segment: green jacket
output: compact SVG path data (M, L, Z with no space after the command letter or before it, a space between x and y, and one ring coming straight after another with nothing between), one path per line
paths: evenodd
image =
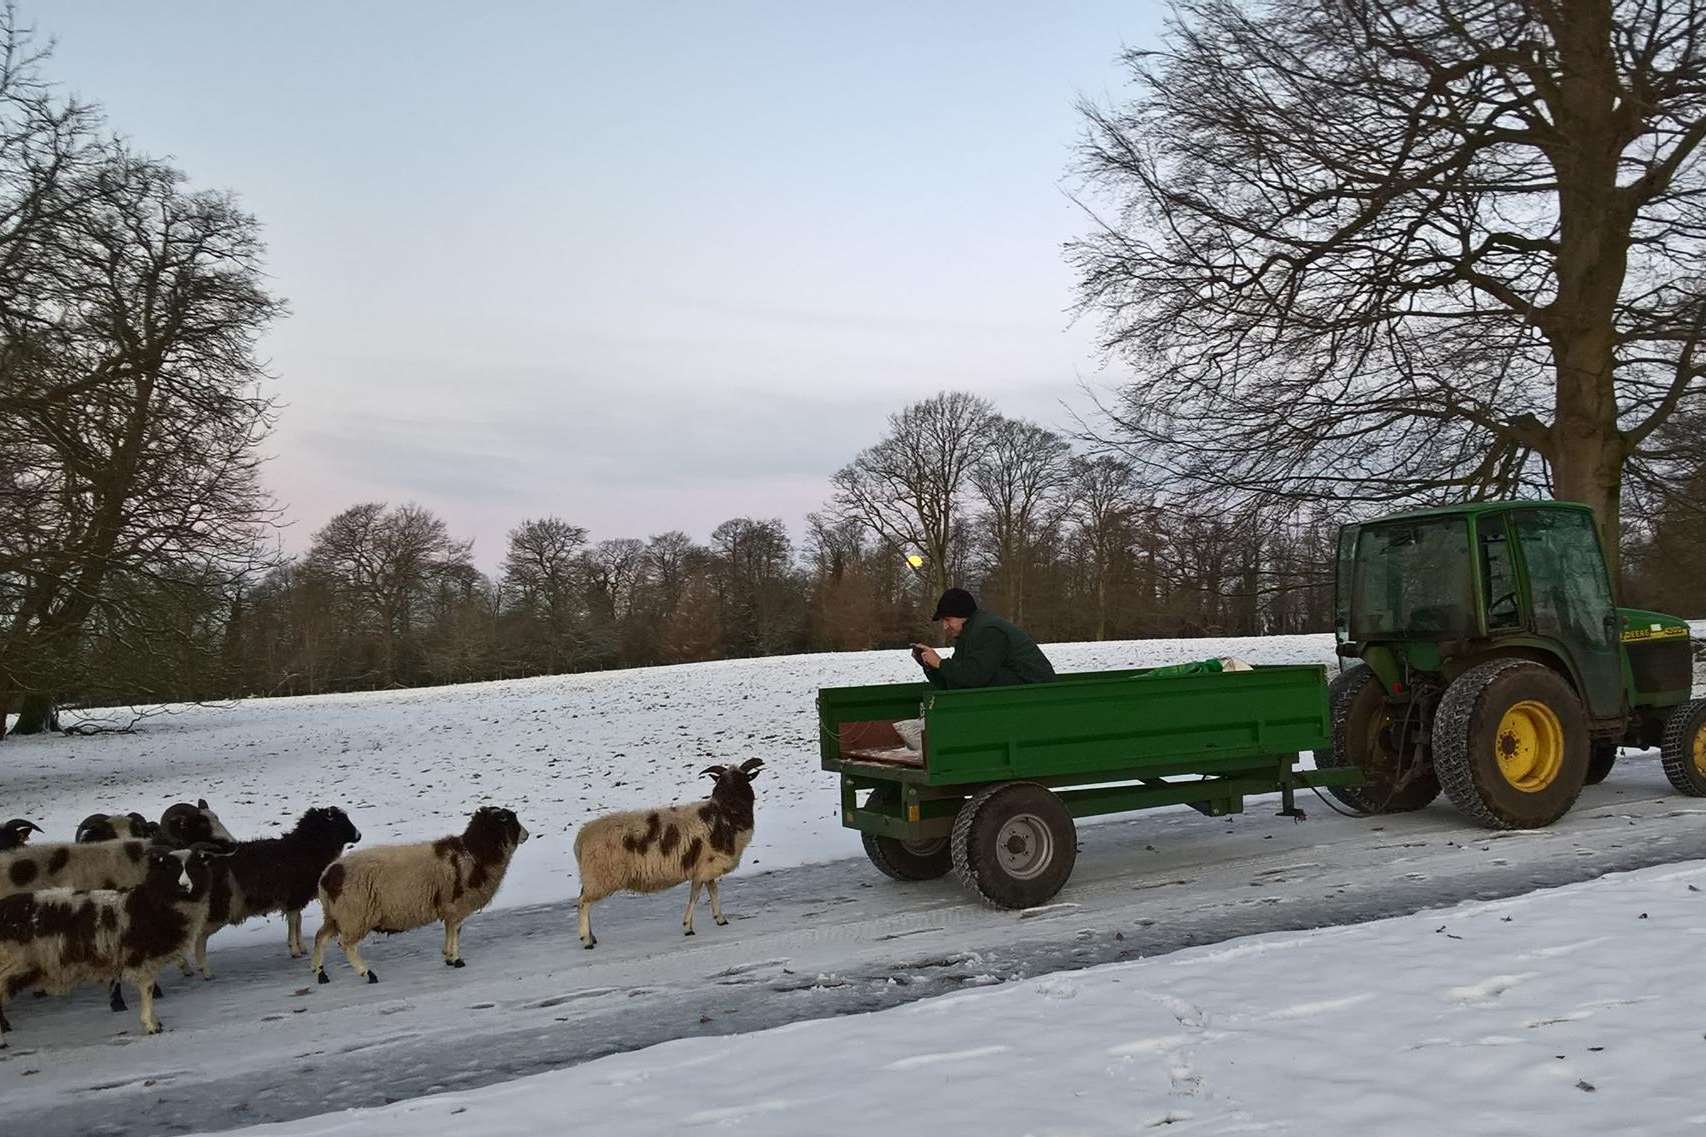
M935 669L922 665L927 679L934 686L950 690L1054 681L1056 676L1051 664L1032 638L1013 623L979 608L967 621L956 641L953 655Z

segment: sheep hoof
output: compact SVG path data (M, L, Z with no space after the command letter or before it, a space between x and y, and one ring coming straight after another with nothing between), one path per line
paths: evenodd
M460 958L458 958L453 961L449 961L450 965L456 968L462 968L466 966L465 961Z
M157 1021L150 1026L145 1027L145 1033L149 1035L155 1035L163 1032L163 1023Z
M589 942L583 941L583 948L586 950L593 950L596 945L596 940Z
M695 931L691 928L684 929L684 936L691 936L695 935Z
M713 921L719 926L727 926L729 922L726 918L718 917Z
M328 975L324 968L320 968L317 973L317 979L319 984L329 984L330 980Z
M368 984L375 984L379 982L376 973L370 970L369 970L366 977Z

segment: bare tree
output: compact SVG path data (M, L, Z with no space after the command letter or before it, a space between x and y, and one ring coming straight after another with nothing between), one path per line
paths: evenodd
M1130 550L1132 538L1131 524L1136 506L1133 470L1129 463L1114 457L1100 456L1093 459L1079 458L1072 463L1071 469L1075 482L1073 497L1074 514L1087 554L1087 566L1095 614L1094 639L1108 639L1111 604L1110 589L1119 566Z
M963 541L967 518L965 497L972 466L983 446L986 429L994 413L986 399L954 391L912 405L889 418L889 433L835 475L832 506L839 516L862 524L875 536L903 550L916 550L923 562L916 570L933 592L948 588L958 547Z
M1624 476L1641 467L1667 481L1655 433L1672 417L1706 400L1700 339L1706 317L1706 7L1641 0L1312 0L1296 3L1183 0L1169 25L1164 52L1124 55L1141 94L1127 107L1085 105L1087 205L1103 214L1070 250L1084 310L1101 315L1106 345L1143 372L1113 410L1137 460L1194 484L1267 499L1412 500L1544 490L1592 505L1614 566Z
M508 549L502 568L502 580L509 607L525 622L520 646L529 666L553 675L578 661L584 652L584 609L581 598L583 572L581 559L588 535L587 530L556 517L525 520L508 534Z
M1072 479L1070 446L1058 434L1026 421L995 416L985 429L983 447L971 466L970 479L986 509L985 522L1006 612L1015 622L1024 618L1026 571L1033 543L1040 534L1052 532L1071 506Z
M256 390L265 376L255 350L256 339L283 308L261 288L259 227L225 195L186 192L180 173L95 134L93 112L56 102L36 74L37 56L8 8L0 18L0 428L7 456L0 464L0 715L21 697L20 733L43 726L56 696L86 679L85 631L103 605L105 629L136 627L117 607L189 581L230 590L264 563L258 536L274 515L258 480L259 443L271 425L271 404Z

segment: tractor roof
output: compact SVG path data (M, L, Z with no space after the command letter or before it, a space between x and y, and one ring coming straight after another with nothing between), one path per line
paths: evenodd
M1424 508L1389 514L1371 519L1363 524L1374 525L1394 521L1461 516L1465 517L1509 508L1590 511L1590 507L1582 503L1527 499L1509 499L1503 500L1470 502L1455 505Z

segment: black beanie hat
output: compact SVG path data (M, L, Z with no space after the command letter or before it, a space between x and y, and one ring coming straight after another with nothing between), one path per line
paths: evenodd
M931 618L932 622L939 621L945 617L969 618L977 609L976 601L968 591L957 587L947 589L941 596L937 604L934 614Z

